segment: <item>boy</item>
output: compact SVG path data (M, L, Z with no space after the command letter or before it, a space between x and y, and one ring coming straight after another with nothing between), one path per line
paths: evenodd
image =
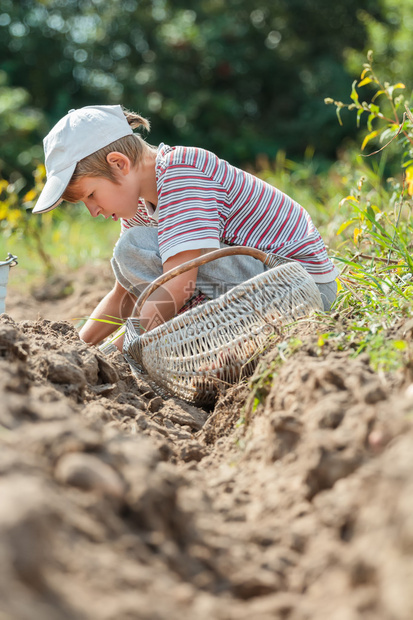
M116 278L115 286L100 303L80 332L80 336L86 343L97 344L113 331L113 325L92 320L109 316L124 318L132 315L136 298L145 287L159 275L207 251L228 245L250 246L290 259L298 260L314 279L321 293L325 310L329 309L335 298L337 271L329 259L323 242L308 213L290 198L265 182L232 166L212 153L196 147L172 147L162 144L156 149L132 130L140 125L149 130L149 123L142 117L119 106L88 106L70 112L53 128L44 141L47 181L33 212L40 213L53 209L63 201L83 201L93 218L99 215L121 221L121 236L114 250L112 265ZM156 291L143 306L140 319L144 329L151 329L157 322L170 320L198 289L213 299L233 286L262 272L266 268L253 258L241 256L224 258L178 276Z

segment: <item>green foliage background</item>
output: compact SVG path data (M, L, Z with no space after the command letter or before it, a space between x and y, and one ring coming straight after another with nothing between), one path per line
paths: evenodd
M332 158L340 141L353 130L337 126L333 110L323 105L324 96L345 97L351 76L344 62L348 53L362 53L366 45L368 19L387 28L381 2L374 0L348 0L344 4L326 0L196 0L18 0L0 0L0 55L1 165L6 175L16 168L26 176L33 159L41 156L38 145L45 132L71 108L97 103L121 103L151 118L153 126L152 143L196 144L212 150L236 164L253 163L258 154L264 153L273 158L280 147L298 158L310 144L321 155Z
M383 206L396 204L394 189L384 189L389 160L370 164L357 158L361 142L356 135L360 132L353 112L342 109L343 125L338 124L334 106L325 106L324 98L347 102L353 80L358 77L368 49L375 49L375 66L385 80L404 81L406 103L411 95L413 42L411 35L413 5L407 0L348 0L344 3L317 0L131 0L0 0L0 203L1 255L11 250L34 259L28 268L32 275L35 268L34 255L41 255L46 271L59 267L67 253L66 263L74 266L94 255L109 256L119 228L107 221L93 241L102 247L94 252L85 233L90 229L80 224L83 210L70 205L40 218L30 216L30 205L42 185L42 138L56 121L70 109L94 103L120 103L150 118L153 128L149 138L152 143L195 144L210 149L231 162L251 169L295 198L308 209L330 248L342 248L336 233L349 215L337 206L351 192L361 174L372 179L371 188L383 187ZM78 229L79 248L66 243L70 230ZM359 97L368 97L370 86L362 86ZM348 236L343 242L346 248L354 242Z

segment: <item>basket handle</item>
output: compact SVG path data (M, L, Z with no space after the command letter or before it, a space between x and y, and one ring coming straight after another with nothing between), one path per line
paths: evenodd
M226 256L237 255L248 255L261 261L265 264L274 256L258 249L244 246L234 246L234 247L218 249L190 261L188 261L168 271L157 278L145 288L137 300L134 314L139 317L143 305L153 292L165 283L177 276L195 267L198 267L212 261Z

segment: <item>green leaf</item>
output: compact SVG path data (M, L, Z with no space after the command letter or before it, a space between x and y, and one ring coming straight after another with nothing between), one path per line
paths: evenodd
M385 141L390 140L393 136L394 138L395 129L398 130L398 126L393 127L393 126L388 128L383 131L382 132L380 136L380 143L387 142Z
M375 224L375 225L382 233L383 237L377 234L376 236L379 238L390 239L389 235L385 229L379 222L374 215L373 218L368 211L364 211L356 206L353 207L361 213L364 213L371 222ZM371 234L374 236L373 232Z
M357 221L357 218L353 218L341 224L336 234L338 235L342 233L345 230L352 224L356 221Z
M361 150L365 150L364 149L368 142L376 137L380 132L379 130L375 130L370 133L365 137L361 146Z
M378 90L380 91L377 91L375 95L372 98L372 102L374 102L379 95L380 97L380 95L385 93L387 91L383 90Z
M104 323L121 326L124 324L123 322L106 320L107 319L101 319L90 317L89 316L90 320L91 320Z
M368 130L371 131L369 132L373 131L372 126L372 122L376 117L376 115L372 113L371 113L368 118L367 123Z
M352 89L350 97L356 104L359 104L359 97L356 89L357 81L358 80L355 80L352 85Z
M384 295L384 291L378 278L370 275L371 274L366 274L366 278L370 279L373 282L383 295Z
M359 203L359 200L355 197L351 195L349 195L341 200L339 204L339 208L347 201L352 201L358 203Z
M412 271L413 274L413 260L410 254L410 251L403 240L397 232L397 229L396 231L396 235L395 240L397 244L401 249L400 253L403 258L405 261L411 273ZM393 248L394 251L398 248Z
M367 77L363 79L358 83L358 87L360 87L370 83L373 81L370 77Z
M341 118L340 112L340 108L338 107L336 107L336 114L340 125L342 126L343 124Z

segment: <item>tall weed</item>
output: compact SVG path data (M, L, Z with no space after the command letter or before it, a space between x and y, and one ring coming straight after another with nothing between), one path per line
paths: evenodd
M412 293L413 261L411 257L412 221L413 169L413 117L404 95L405 85L400 82L394 84L381 80L376 74L373 64L373 53L369 52L359 80L353 83L350 96L351 103L345 103L328 98L325 103L335 105L340 123L343 108L355 112L358 126L365 120L367 132L362 137L361 152L374 144L376 149L367 156L358 155L357 179L353 178L347 193L339 203L339 209L345 208L346 214L336 233L342 240L335 259L342 264L340 279L341 288L336 306L342 308L350 307L358 315L366 314L370 317L381 315L387 323L391 323L395 318L410 312ZM399 172L388 178L384 178L388 160L397 156L399 164ZM369 89L369 102L360 97L360 88L364 94Z

